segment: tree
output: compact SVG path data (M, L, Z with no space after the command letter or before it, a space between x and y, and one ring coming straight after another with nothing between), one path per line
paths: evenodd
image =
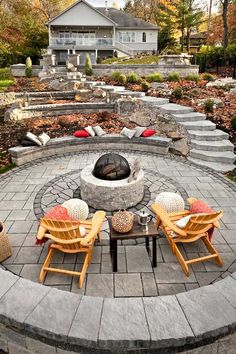
M184 38L186 33L187 47L187 51L191 50L190 49L190 41L191 33L194 28L198 28L203 21L203 17L204 13L203 12L200 8L199 6L199 2L196 0L180 0L176 5L176 21L178 28L181 32L181 49L183 52L184 48Z

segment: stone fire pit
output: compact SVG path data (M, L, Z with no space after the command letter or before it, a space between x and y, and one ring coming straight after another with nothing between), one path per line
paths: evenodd
M88 203L88 205L96 209L103 209L107 211L113 211L121 209L126 209L130 207L134 206L139 203L142 199L144 194L144 174L143 170L140 170L137 175L137 179L128 183L129 177L119 180L103 180L94 176L93 172L94 168L94 165L89 165L84 168L81 172L81 198Z

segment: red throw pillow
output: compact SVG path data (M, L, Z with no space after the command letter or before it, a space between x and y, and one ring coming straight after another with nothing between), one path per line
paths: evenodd
M74 219L70 217L66 208L60 205L58 205L54 207L45 214L44 217L48 219L58 220L73 221L74 221Z
M202 200L198 200L191 204L189 212L191 213L189 214L195 214L208 213L212 213L216 212L203 201Z
M80 130L76 131L73 135L76 137L81 138L86 138L90 136L88 132L85 130Z
M149 137L155 134L157 132L154 130L150 129L146 129L142 134L141 136L144 137Z

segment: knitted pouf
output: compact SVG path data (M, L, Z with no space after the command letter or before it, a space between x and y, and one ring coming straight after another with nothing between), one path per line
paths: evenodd
M89 210L88 206L86 202L80 199L70 199L62 204L62 206L66 208L68 212L68 213L72 218L77 219L84 220L88 218Z
M169 213L172 212L180 211L184 210L184 208L185 204L183 199L180 195L176 193L167 192L163 192L159 194L158 194L156 198L155 203L159 205Z

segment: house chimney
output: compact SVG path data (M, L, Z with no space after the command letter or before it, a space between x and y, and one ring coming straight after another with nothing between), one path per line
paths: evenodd
M107 12L108 10L108 4L107 0L105 2L105 8Z

